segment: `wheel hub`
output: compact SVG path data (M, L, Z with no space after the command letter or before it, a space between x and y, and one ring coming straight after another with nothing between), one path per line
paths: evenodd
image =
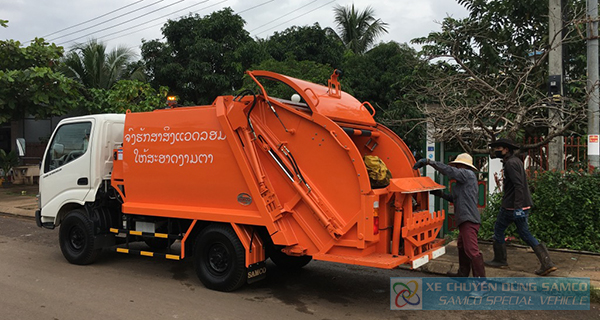
M209 249L208 254L208 259L210 267L215 271L219 273L223 273L228 269L229 265L229 255L226 248L223 244L215 244Z
M84 231L79 228L75 227L70 230L69 237L71 247L76 250L80 250L84 247L85 241L85 236Z

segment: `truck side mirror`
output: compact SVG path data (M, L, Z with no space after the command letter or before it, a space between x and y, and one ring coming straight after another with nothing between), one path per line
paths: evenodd
M16 141L16 143L18 151L18 156L20 157L24 157L26 153L26 142L24 138L17 138Z

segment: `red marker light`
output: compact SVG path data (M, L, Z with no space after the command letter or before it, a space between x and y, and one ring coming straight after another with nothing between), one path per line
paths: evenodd
M378 217L379 202L377 201L376 200L373 204L373 234L375 235L379 234L379 215Z

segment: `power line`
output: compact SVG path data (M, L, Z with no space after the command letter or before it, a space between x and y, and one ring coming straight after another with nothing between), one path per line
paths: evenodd
M190 8L209 1L210 0L204 0L204 1L188 6L184 8L168 14L139 24L130 28L124 29L100 36L96 39L108 42L117 39L149 29L158 26L162 25L166 22L161 22L144 28L138 29L134 31L115 37L108 39L104 39L107 37L128 31L131 31L132 28L136 28L147 24L157 20L162 19L180 11L186 10ZM244 13L262 6L274 1L276 0L269 0L264 2L248 8L242 10L237 13L238 14ZM223 0L214 4L204 7L190 13L196 13L201 11L228 1L229 0ZM137 45L128 48L131 49L138 47ZM178 19L184 17L183 15L176 18ZM306 5L308 5L316 1L316 0L310 3ZM272 23L272 21L268 23Z
M58 39L71 35L90 29L108 22L115 19L125 16L138 11L156 4L164 1L165 0L160 0L153 3L134 10L128 12L120 15L111 19L103 21L94 25L73 32L48 40L48 42L57 40Z
M149 29L165 23L161 22L136 31L132 32L116 37L103 41L110 41L124 37L132 34L137 33L143 30ZM221 1L210 5L192 12L190 13L196 13L205 9L216 6L217 5L224 2L226 2L229 0L223 0ZM136 44L135 46L129 47L129 49L137 48L138 47ZM147 23L152 21L148 21L148 22L138 25L139 26L140 26ZM116 33L119 33L127 30L122 30L118 32ZM207 1L203 1L199 3L198 4L206 2ZM176 18L181 18L185 16L180 16ZM165 16L160 17L164 19ZM181 10L184 10L188 8L185 8ZM179 11L174 11L177 12Z
M164 24L164 22L160 22L162 23L155 24L129 33L108 39L103 40L105 41L110 41L139 32L145 30ZM254 9L262 6L268 3L275 1L276 0L269 0L262 3L249 8L242 10L236 14L240 14ZM191 13L196 13L214 6L229 0L224 0L217 3L204 7ZM124 32L129 30L132 28L129 28L105 35L99 38L100 39L116 34ZM156 20L155 18L153 20L140 24L134 27L138 27L140 26ZM190 6L183 9L176 11L177 12L187 9L193 6ZM157 19L161 19L169 15L166 15L158 18ZM128 49L136 48L138 46L133 46ZM179 16L178 19L185 16ZM207 2L204 1L200 3Z
M113 25L105 28L79 37L62 43L63 44L74 42L79 39L92 35L95 33L100 32L125 24L143 17L147 15L174 5L183 1L185 0L180 0L173 3L163 7L157 9L136 17L128 20L124 22ZM164 0L159 0L162 1Z
M260 26L249 31L250 32L252 32L263 27L272 23L287 16L290 14L285 14ZM302 7L295 10L293 11L297 11L303 7L305 7L319 0L314 0L309 3L305 5L302 6Z
M271 0L264 2L255 6L245 9L237 13L238 14L240 14L251 10L264 5L271 2L276 1L274 0Z
M145 0L140 0L135 2L119 8L102 15L99 16L80 23L65 28L46 35L41 38L45 38L60 32L82 25L106 16L126 8L134 5L140 2L144 1Z
M173 14L177 12L182 11L194 6L195 6L206 2L210 0L206 0L201 2L174 12L167 15L162 16L158 18L150 20L133 27L133 28L138 27L151 22L155 21L155 20L164 18ZM110 41L129 35L154 27L164 24L164 22L162 22L134 31L124 35L105 40L103 41ZM223 0L216 3L202 8L197 10L191 13L195 13L214 6L229 0ZM105 35L99 38L100 39L116 34L131 30L131 28L127 28L129 29L125 29ZM183 16L179 16L178 18L185 17Z
M124 29L104 35L97 39L100 39L120 33L127 31L131 31L132 28L135 28L155 21L169 16L179 12L209 1L210 0L205 0L195 4L176 11L168 14L145 22L137 25L131 28ZM138 30L133 31L127 34L112 38L104 41L110 41L125 36L136 33L140 31L155 27L165 23L161 22ZM224 0L217 3L197 10L200 11L213 6L220 3L227 1L228 0Z
M269 29L267 29L258 33L254 34L257 35L265 32L276 28L284 24L294 20L303 16L316 10L326 6L333 2L337 1L336 0L332 0L325 4L307 12L303 14L297 16L288 20Z

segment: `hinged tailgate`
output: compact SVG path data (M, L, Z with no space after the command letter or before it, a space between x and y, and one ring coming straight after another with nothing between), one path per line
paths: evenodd
M390 179L390 184L387 189L392 192L409 193L416 193L420 192L438 190L445 189L445 186L438 184L428 177L410 177L406 178L394 178Z

